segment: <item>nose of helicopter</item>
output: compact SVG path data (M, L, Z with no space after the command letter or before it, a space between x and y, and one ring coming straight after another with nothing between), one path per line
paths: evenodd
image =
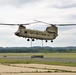
M19 36L19 32L17 32L13 33L17 36Z

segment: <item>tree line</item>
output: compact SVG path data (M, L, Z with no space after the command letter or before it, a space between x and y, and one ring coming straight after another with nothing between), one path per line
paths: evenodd
M0 47L0 53L76 53L76 47L7 47L3 48L5 47Z

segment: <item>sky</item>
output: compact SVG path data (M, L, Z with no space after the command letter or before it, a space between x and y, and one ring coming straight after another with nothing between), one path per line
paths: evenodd
M17 23L15 24L26 23L33 22L33 20L39 20L52 24L60 24L58 23L67 24L76 24L76 0L0 0L0 23ZM19 26L12 26L0 25L0 47L29 47L31 46L31 42L27 42L27 39L15 36L14 33L17 31L18 27ZM53 42L52 44L49 40L47 43L44 40L43 42L43 46L58 47L75 46L76 46L76 26L57 26L59 30L58 32L58 36ZM48 25L42 24L38 23L40 24L33 24L25 27L28 29L33 29L37 30L44 31ZM42 42L41 40L37 40L33 42L32 41L32 46L42 46Z

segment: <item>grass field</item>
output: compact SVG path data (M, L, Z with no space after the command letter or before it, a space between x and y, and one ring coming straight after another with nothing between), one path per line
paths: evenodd
M76 53L0 53L0 56L5 56L3 55L10 56L26 56L39 55L44 55L44 57L52 57L65 58L76 58Z
M31 59L25 60L21 60L17 59L19 60L15 59L8 59L5 57L4 58L0 58L0 63L5 64L12 64L19 63L23 64L21 63L26 64L24 63L28 64L32 63L41 64L56 65L63 65L68 66L72 66L76 67L76 63L68 62L55 62L49 61L51 62L46 62L46 59L44 63L44 61L34 60L29 60ZM0 53L0 56L4 56L4 55L9 56L29 56L29 57L33 55L42 55L43 54L45 58L46 57L50 57L53 58L51 57L56 58L54 57L59 58L63 58L61 59L66 58L72 58L70 59L76 58L76 53L4 53Z

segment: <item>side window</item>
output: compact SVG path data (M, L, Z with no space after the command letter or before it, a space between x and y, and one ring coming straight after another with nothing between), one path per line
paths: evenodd
M41 34L44 36L46 36L46 34Z
M48 35L49 37L49 34Z
M27 31L25 31L25 34L27 34Z

